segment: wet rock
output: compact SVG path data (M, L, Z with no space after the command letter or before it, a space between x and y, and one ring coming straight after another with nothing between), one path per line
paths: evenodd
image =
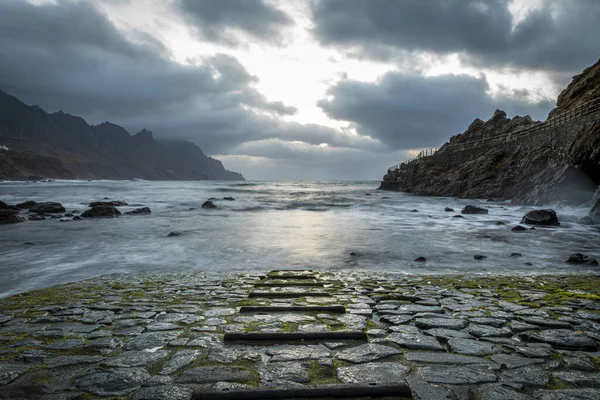
M25 219L21 217L16 213L12 210L0 209L0 224L11 224L25 222Z
M412 398L419 400L454 400L455 398L451 391L443 387L443 386L431 384L426 382L421 379L414 376L410 376L407 380L412 393Z
M424 313L428 313L443 314L444 310L437 306L432 306L414 305L411 304L407 305L403 305L399 307L398 311L408 314Z
M224 197L223 200L230 201L235 201L235 198L231 197Z
M268 386L275 385L283 385L287 382L308 383L310 380L308 369L304 364L297 362L282 362L274 364L269 364L260 369L259 372L262 383Z
M83 346L86 342L83 340L61 340L63 341L58 341L45 346L45 348L53 350L66 350L74 348Z
M444 211L447 212L452 212L456 211L454 209L449 207L445 207Z
M496 225L501 226L507 225L506 224L506 223L502 221L498 221L497 220Z
M410 371L410 368L399 363L385 362L380 362L376 363L369 363L337 368L337 377L341 382L355 384L359 383L366 384L397 384L403 381L407 376Z
M147 387L145 387L139 390L133 395L132 400L188 400L192 398L193 388L183 385L174 385L171 384L167 385L162 385Z
M566 258L565 262L569 264L586 264L596 266L598 265L598 261L595 259L581 253L575 253L570 255Z
M464 328L468 325L468 321L463 319L447 318L417 318L415 321L415 326L421 329L441 328L445 329L456 330L460 330Z
M598 398L598 389L584 388L586 389L574 389L552 390L548 390L542 389L534 391L534 399L539 400L590 400Z
M506 324L506 320L504 319L495 318L487 317L477 317L469 319L471 320L469 321L474 324L485 325L489 325L498 328L500 328Z
M546 373L542 368L534 366L528 366L520 368L504 371L501 376L502 381L512 384L517 384L526 387L541 388L545 387L549 383L549 379Z
M571 370L590 371L594 371L595 367L594 363L588 358L584 356L575 356L571 357L564 357L563 360L565 364L566 368Z
M55 202L42 202L44 203L39 203L29 209L30 212L35 213L50 213L48 214L57 213L65 213L66 209L62 205L61 203Z
M355 257L361 257L362 255L361 253L357 252L352 252L351 251L350 256Z
M511 253L510 257L522 257L522 254L520 253Z
M477 356L481 357L493 354L499 351L498 347L492 344L475 340L457 338L453 338L448 341L448 344L452 352L458 353L466 355Z
M432 328L434 329L429 329L424 332L429 335L435 337L439 340L443 342L447 342L450 338L459 338L470 339L475 338L466 332L457 330L440 328Z
M176 330L182 328L180 326L172 323L164 322L158 322L147 325L145 331L148 332L169 331Z
M413 261L418 262L425 262L428 260L424 257L421 256L417 258Z
M126 215L147 215L151 214L151 211L149 207L142 207L144 208L139 208L123 213Z
M183 372L180 376L176 378L175 383L186 384L200 384L222 382L242 382L252 380L252 375L249 371L227 366L205 366L190 369Z
M276 346L268 347L265 354L272 356L269 361L273 362L280 361L299 361L316 360L328 357L331 355L331 351L326 347L318 345L310 345L306 346L302 345L278 345Z
M380 321L388 323L395 325L399 325L408 323L409 322L413 319L413 315L384 315L380 317Z
M570 324L567 322L552 319L533 316L521 316L520 319L526 323L535 325L543 327L560 328L570 328Z
M568 383L571 385L579 387L589 387L600 388L600 373L593 372L571 371L562 371L558 372L552 373L552 376Z
M28 366L20 365L4 363L0 363L0 385L5 385L13 381L31 367Z
M534 341L548 343L557 348L572 349L579 349L583 350L588 349L595 350L597 346L596 341L588 337L581 333L565 329L558 329L556 330L545 330L537 332L529 332L526 336L529 340Z
M36 206L38 203L34 201L26 201L15 205L15 207L19 208L20 209L31 209L31 208ZM5 207L1 207L0 205L0 208L4 208Z
M165 375L169 375L185 367L195 360L202 352L195 350L180 350L174 354L170 360L166 362L160 372L160 374Z
M27 219L31 221L36 221L45 220L47 219L43 216L38 214L33 214L35 215L29 215Z
M121 341L119 339L111 337L103 337L91 340L87 343L86 347L94 349L101 351L104 350L109 350L107 351L113 350L117 348L121 345Z
M464 218L464 216L460 215L455 215L451 218Z
M118 368L109 370L93 372L76 379L76 387L82 390L101 396L124 396L135 391L140 388L142 384L150 378L150 374L142 368Z
M113 207L124 206L128 206L128 203L127 203L123 201L99 201L97 202L93 202L88 205L88 207L93 208L99 206L108 206Z
M155 352L141 351L126 351L121 353L114 357L105 360L102 364L106 366L113 367L127 368L132 367L142 367L162 360L168 356L169 352L164 350L160 350Z
M487 400L530 400L533 399L529 396L515 391L508 387L497 384L487 384L483 386L480 398Z
M451 384L461 385L464 384L476 384L496 382L497 378L494 373L483 369L462 366L456 367L443 367L433 366L431 367L424 367L419 369L419 372L425 381L432 383Z
M115 217L121 215L120 211L113 206L103 205L99 205L93 207L90 209L83 212L80 216L87 218L106 218Z
M551 209L542 209L540 210L532 210L527 212L522 218L521 223L532 225L555 226L560 225L557 215L555 211Z
M590 217L588 216L584 216L586 217L583 217L577 221L578 224L587 225L592 225L596 224L596 221Z
M104 360L104 357L98 356L58 356L58 357L44 359L44 363L50 368L55 368L73 365L90 364L94 364Z
M522 347L517 347L515 352L526 357L535 358L540 358L549 357L555 354L555 352L552 346L548 344L542 343L530 343L529 345Z
M164 332L152 332L144 333L136 337L129 342L125 346L125 350L139 350L150 349L166 345L170 341L176 339L181 333L181 331L168 331Z
M487 214L490 212L487 209L471 205L467 205L462 209L461 213L464 214Z
M401 353L398 350L392 347L378 344L369 343L346 349L337 354L337 358L341 360L357 363L365 363Z
M477 337L506 337L511 336L512 332L510 329L505 327L501 328L496 328L491 326L483 325L476 325L472 324L469 329L469 333Z
M510 230L513 231L517 232L520 231L525 231L529 230L527 228L520 225L518 225L514 227Z
M211 200L207 200L207 201L203 203L201 207L205 209L216 209L217 207Z
M483 260L487 258L487 256L483 255L476 254L474 257L475 260Z
M179 237L183 235L179 232L174 231L172 232L171 232L166 236L171 237Z

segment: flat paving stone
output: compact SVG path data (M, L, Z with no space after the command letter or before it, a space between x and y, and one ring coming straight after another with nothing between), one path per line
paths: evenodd
M445 342L452 338L474 339L474 336L470 335L468 332L449 329L439 328L428 329L428 330L424 331L425 334L435 337L439 340Z
M515 352L526 357L537 358L549 357L555 354L555 351L551 345L544 343L530 343L526 346L518 347L515 350Z
M498 328L500 328L505 325L507 321L506 319L502 319L486 317L477 317L475 318L470 318L470 322L474 324L483 325L489 325Z
M413 305L403 305L398 308L398 311L413 314L425 312L432 313L441 314L445 313L443 309L437 306L429 306L417 305L411 304Z
M240 382L249 381L252 379L252 375L249 370L238 369L227 366L205 366L203 367L197 367L185 371L175 379L175 383L182 384L200 384L222 382Z
M482 325L471 325L469 328L469 333L477 337L507 337L512 335L512 331L508 328L505 327L501 328L496 328L492 326Z
M552 372L552 376L561 380L567 382L572 385L580 387L589 387L600 388L600 373L593 372L573 371Z
M368 363L337 368L337 376L340 381L344 383L356 383L397 384L406 378L411 368L399 363L389 362L379 362L375 363Z
M272 356L269 361L273 362L282 361L298 361L317 360L322 358L331 357L331 351L326 347L319 345L278 345L274 346L268 347L265 352L268 355Z
M100 362L106 358L99 356L57 356L59 357L47 358L44 360L44 364L49 368L55 368L68 366L73 365L92 364Z
M193 392L193 388L185 385L174 385L171 384L167 385L163 385L147 387L142 388L133 394L132 400L187 400L191 399Z
M387 336L386 340L390 341L406 348L419 350L442 351L446 349L438 342L436 338L419 333L414 332L406 329L403 333L397 331Z
M344 361L349 361L355 363L364 363L373 361L401 353L400 351L392 347L373 343L369 343L349 348L342 351L336 355L337 358Z
M449 390L442 386L429 383L423 380L416 377L411 377L407 379L407 381L412 393L414 399L421 400L454 400L455 398L454 394Z
M525 394L516 391L509 387L503 386L499 384L485 384L480 392L480 398L487 400L530 400L533 398Z
M81 347L86 344L84 340L64 340L62 341L58 341L45 346L44 347L48 349L55 350L66 350L71 349L77 347Z
M121 353L114 357L109 358L102 362L102 365L113 367L129 368L130 367L139 367L158 362L167 357L170 353L164 350L154 351L156 352L140 351L126 351Z
M164 364L159 374L166 375L170 375L187 366L195 360L202 352L195 350L179 350Z
M460 330L466 327L470 323L466 320L462 319L438 318L417 318L415 321L415 326L421 329L441 328L445 329L456 330Z
M140 388L142 384L150 378L150 374L142 368L118 368L109 370L93 372L76 379L76 387L82 390L101 396L124 396L135 391Z
M496 365L488 360L478 357L469 356L437 352L433 353L425 352L409 352L404 355L408 362L431 364L452 365L463 365L480 364L485 365L488 367L492 367Z
M279 385L286 382L306 383L310 381L310 378L307 366L305 364L298 362L281 362L274 364L268 364L259 370L261 380L266 386Z
M180 329L182 328L178 325L172 323L166 322L158 322L147 325L145 329L146 332L170 331Z
M182 331L167 331L165 332L152 332L144 333L134 338L125 345L124 348L126 350L139 350L150 349L163 346L167 344L170 341L176 339L180 335Z
M536 390L534 393L533 398L537 400L598 400L598 389L583 388L581 389L573 389L551 390L541 389L543 390Z
M537 317L533 316L520 316L520 320L526 323L543 327L559 328L559 329L563 328L567 329L571 327L570 323L562 321L546 318Z
M492 344L480 341L467 339L453 338L448 341L448 344L452 352L457 353L468 355L481 357L497 353L499 351L498 347Z
M410 322L413 318L413 316L411 315L385 315L380 317L380 321L388 323L395 325L405 324Z
M490 357L495 362L507 369L513 369L536 364L542 364L545 360L541 358L534 358L522 357L517 355L501 354L497 354Z
M459 385L466 384L478 384L496 382L498 378L495 373L485 369L462 366L454 367L446 367L432 366L419 368L419 373L426 382L435 383Z
M558 330L544 330L537 332L532 332L528 334L529 340L548 343L558 348L577 349L596 349L597 345L596 341L584 335L584 334L564 329L560 329Z
M19 376L30 368L30 366L21 365L15 364L4 363L0 363L0 385L5 385L11 382L19 377Z
M508 383L521 385L528 388L543 388L547 386L549 382L549 378L546 372L541 367L533 366L528 366L519 368L506 370L501 375L501 380Z

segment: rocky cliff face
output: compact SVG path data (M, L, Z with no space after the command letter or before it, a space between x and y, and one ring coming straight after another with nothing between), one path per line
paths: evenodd
M491 198L501 200L511 199L519 203L542 204L564 202L579 204L590 202L593 193L600 183L600 112L592 114L534 134L523 134L540 125L527 116L508 119L503 111L497 110L487 122L476 119L463 134L454 136L435 155L402 165L400 169L386 174L380 188L406 191L424 195L453 196L468 198ZM557 106L550 114L552 118L600 96L600 61L574 78L572 82L559 96ZM489 143L495 136L503 139L496 144L476 146L468 151L458 152L462 145L477 143ZM510 140L505 137L520 137Z
M0 179L18 179L22 176L32 174L50 178L114 179L185 180L243 180L242 175L225 169L220 162L204 155L198 146L188 141L178 141L176 145L154 139L152 132L144 130L132 136L123 128L117 125L107 122L94 126L89 125L82 118L61 112L50 114L38 107L27 106L14 97L0 91L0 144L10 148L9 157L0 158ZM52 166L49 160L54 160Z

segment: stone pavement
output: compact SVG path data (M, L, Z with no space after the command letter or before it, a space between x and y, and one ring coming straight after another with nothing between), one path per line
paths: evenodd
M369 397L431 399L600 399L600 277L414 277L359 271L273 271L267 274L247 274L212 277L193 275L122 275L101 277L0 300L0 398L57 400L106 398L133 399L178 399L323 398Z

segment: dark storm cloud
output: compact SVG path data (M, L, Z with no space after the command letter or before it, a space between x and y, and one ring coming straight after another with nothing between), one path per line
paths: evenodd
M231 30L237 30L255 39L267 42L280 42L282 38L281 29L294 24L293 20L284 12L268 4L263 0L179 0L175 2L184 16L198 31L202 39L230 44L240 44L240 38L231 35Z
M488 0L405 1L383 0L312 0L311 6L315 25L314 34L323 44L336 46L362 57L385 59L410 57L410 52L423 51L441 54L460 53L471 63L482 65L508 66L561 71L577 71L594 62L600 55L600 23L600 0L558 0L549 2L549 6L531 13L516 26L508 9L508 0Z
M504 108L509 114L518 113L532 113L534 118L543 119L552 106L550 102L531 104L518 97L521 93L496 99L489 98L487 79L462 75L449 75L430 77L390 72L384 75L380 81L373 83L345 80L329 88L328 93L332 98L328 100L322 100L317 103L330 118L355 123L358 133L378 139L392 149L415 148L441 145L452 135L464 131L473 119L490 117L496 108Z

